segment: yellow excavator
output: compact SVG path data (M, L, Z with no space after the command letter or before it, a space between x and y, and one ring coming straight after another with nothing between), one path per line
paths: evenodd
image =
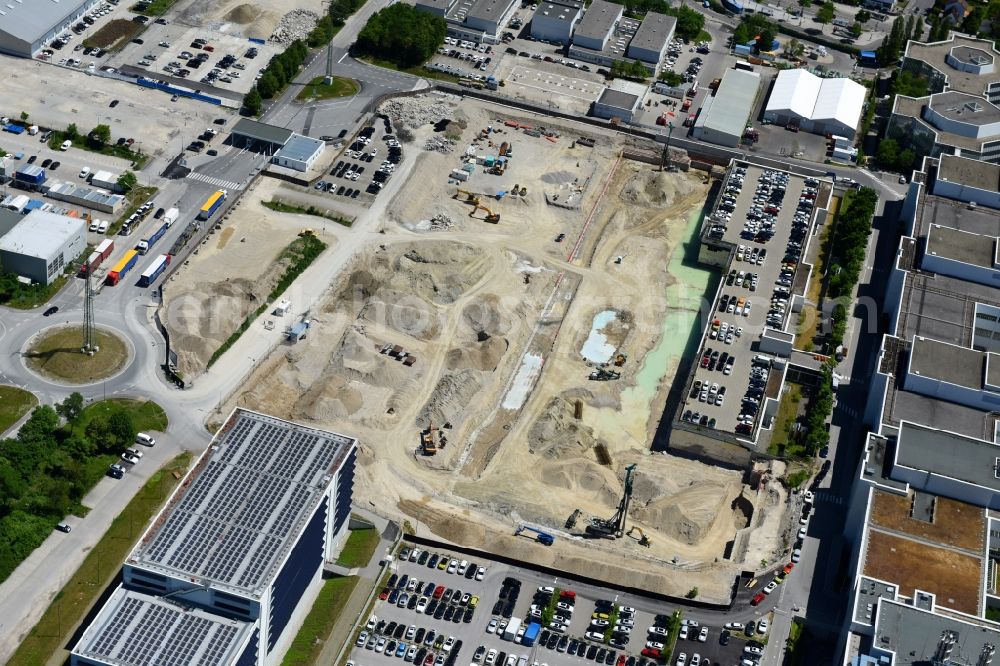
M648 538L640 526L633 525L628 531L626 535L627 536L631 537L633 532L636 531L638 532L640 537L638 541L641 546L647 547L651 547L651 539Z
M466 203L476 206L480 205L480 200L479 195L472 192L461 189L458 189L456 193L452 198L456 199L461 195L466 195Z
M478 203L475 203L473 211L470 213L470 217L474 216L478 210L483 210L486 214L485 222L496 224L500 221L500 213L495 213L490 209Z

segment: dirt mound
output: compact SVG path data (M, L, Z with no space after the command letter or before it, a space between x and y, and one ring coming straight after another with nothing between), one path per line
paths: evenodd
M416 425L426 427L427 422L444 423L450 421L457 430L468 414L467 406L483 387L482 373L470 369L466 369L441 376L430 397L421 409L416 420Z
M324 421L336 418L347 418L356 413L364 405L364 398L360 391L349 383L344 377L337 375L326 375L322 381L313 383L303 394L296 404L295 410L299 418L307 418L314 421Z
M507 334L511 329L511 318L502 306L500 297L496 294L489 293L478 295L464 307L462 313L462 321L465 327L474 334L477 340L482 340L482 334L492 337Z
M261 12L260 8L254 6L249 4L241 4L232 9L224 15L224 20L240 24L247 24L253 22L260 16Z
M691 192L697 186L690 178L666 172L647 171L643 170L636 173L626 182L620 193L620 197L623 201L633 204L655 207L666 207L671 205L678 196L683 196Z
M706 481L690 485L687 489L660 498L643 506L634 499L632 515L635 519L659 529L672 538L693 546L706 537L727 501L727 487L722 484Z
M549 401L544 411L531 427L528 438L530 450L551 459L563 459L573 456L584 456L595 447L598 441L594 436L592 429L574 418L574 406L572 402L562 397L554 397Z
M401 385L413 372L398 361L388 355L379 353L372 341L357 331L352 329L346 335L340 353L332 364L339 367L347 377L358 380L370 385L393 388Z
M614 477L614 472L595 463L581 461L578 459L555 463L539 464L540 480L546 487L559 488L580 493L591 501L612 505L617 503L621 493L621 484Z
M481 371L491 372L495 371L508 347L508 340L498 337L490 337L484 340L470 343L460 347L454 347L447 352L445 361L448 369L453 370L471 369Z
M430 340L438 337L442 323L442 315L427 301L411 294L390 289L385 289L377 291L377 297L372 299L370 308L366 309L366 318L386 325L394 330L421 340Z

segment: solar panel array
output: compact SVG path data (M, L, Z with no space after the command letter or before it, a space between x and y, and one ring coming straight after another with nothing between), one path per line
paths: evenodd
M123 666L215 666L226 661L244 634L253 627L249 624L210 616L133 592L119 589L104 608L93 626L100 626L96 633L86 635L76 651L85 656L114 662Z
M253 593L261 590L284 544L295 536L332 477L333 468L343 460L353 440L330 433L303 427L252 412L238 411L234 424L213 444L217 447L166 519L144 548L136 553L135 565L150 564L168 568L188 577L195 576L230 585Z

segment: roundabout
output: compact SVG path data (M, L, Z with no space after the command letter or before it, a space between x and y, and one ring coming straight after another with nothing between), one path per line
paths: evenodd
M83 386L109 379L121 373L134 359L134 351L127 339L115 330L99 325L94 328L94 336L98 351L87 353L82 350L83 330L81 325L64 325L46 329L31 337L22 348L21 356L26 369L48 381L66 385Z

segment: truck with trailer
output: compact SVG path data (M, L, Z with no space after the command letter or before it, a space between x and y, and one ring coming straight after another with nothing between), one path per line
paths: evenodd
M114 242L110 239L104 239L89 256L86 262L80 266L80 275L85 277L88 273L92 273L111 253L114 249Z
M170 263L171 257L168 253L160 256L140 275L138 285L141 287L149 287L165 270Z
M514 617L509 622L503 633L503 639L510 641L514 641L518 631L521 627L522 621L520 618Z
M136 250L140 255L145 255L149 250L166 232L169 226L165 221L152 234L145 238L140 240L136 246Z
M227 197L227 190L218 190L208 198L201 208L198 215L198 219L203 220L207 220L213 216L221 206Z
M136 265L140 254L136 250L132 249L127 251L123 258L107 273L106 281L108 285L113 286L117 285L121 279Z
M163 217L164 222L168 228L179 218L179 210L175 207L174 207L167 210Z

